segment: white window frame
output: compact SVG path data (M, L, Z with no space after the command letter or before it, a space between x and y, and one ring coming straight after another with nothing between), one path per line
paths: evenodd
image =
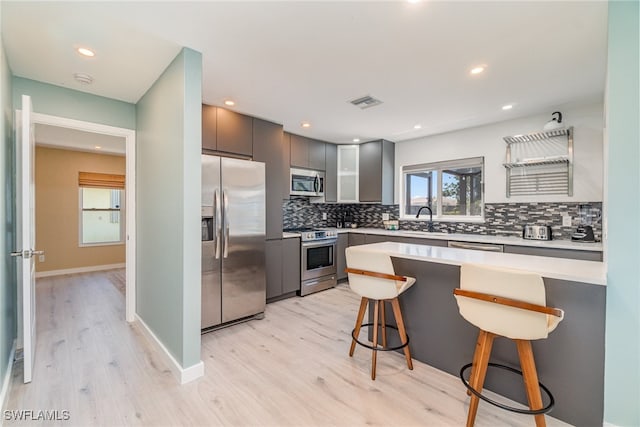
M432 207L433 211L433 220L445 222L484 222L485 190L484 182L485 176L485 172L484 157L475 157L470 158L411 165L405 165L400 168L400 191L399 198L400 220L423 221L429 221L428 211L418 219L412 214L406 214L405 209L406 203L405 199L406 195L406 175L410 173L421 172L419 171L436 173L437 187L436 205ZM450 169L477 166L481 166L481 198L480 215L443 215L442 202L442 174L443 170Z
M78 234L79 240L79 247L112 246L125 244L126 224L125 210L126 198L125 189L113 188L110 190L117 190L121 191L120 204L119 213L120 211L120 240L116 242L105 242L83 243L83 189L88 187L79 187L79 205L78 222L79 230ZM106 208L104 212L109 212Z

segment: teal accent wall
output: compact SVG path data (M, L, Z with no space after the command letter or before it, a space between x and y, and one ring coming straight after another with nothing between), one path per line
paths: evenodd
M606 253L608 267L605 366L605 422L621 426L640 426L640 232L637 223L640 216L640 89L639 85L640 75L639 1L609 1L608 42L608 92L607 101L608 165L607 203L608 209L608 235Z
M183 367L187 368L200 362L200 278L201 264L199 224L200 219L201 129L201 101L202 59L200 53L184 48L136 105L137 129L136 165L137 175L137 251L136 312Z
M0 182L3 189L3 195L0 199L0 223L2 227L0 234L0 376L0 390L8 372L11 351L16 335L16 271L15 260L8 255L14 250L15 236L15 197L14 136L13 121L14 109L12 99L12 75L5 54L3 43L0 36L0 103L1 107L0 128L0 137L2 141L0 145Z
M13 101L15 105L19 105L22 94L31 95L34 112L117 127L129 129L135 129L136 122L135 113L135 105L133 104L109 98L94 95L79 91L19 77L13 77Z

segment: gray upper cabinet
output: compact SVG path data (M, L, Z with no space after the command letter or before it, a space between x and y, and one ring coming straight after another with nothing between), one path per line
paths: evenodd
M253 118L253 160L264 162L266 166L266 239L278 239L282 238L283 225L282 220L282 200L288 196L288 190L285 197L285 191L288 187L288 160L284 156L284 148L283 129L281 125L255 118Z
M325 149L326 143L322 141L310 139L309 142L309 168L311 169L325 171Z
M337 202L337 145L329 143L325 144L325 170L324 193L326 202Z
M217 108L217 124L217 151L238 154L250 157L253 155L253 135L252 126L253 118L245 115L221 108Z
M283 199L290 199L290 185L291 187L290 178L291 152L290 153L291 141L291 134L287 132L283 132L282 138L281 153L283 161L282 173L283 177L283 186L281 190Z
M389 205L394 203L394 143L386 140L378 140L364 143L359 146L359 202L374 202Z
M253 147L252 126L253 118L218 107L202 104L202 149L209 151L236 154L251 157L253 153Z
M213 106L202 104L202 149L216 151L217 149L217 129L217 108Z
M308 168L309 149L308 138L294 134L290 134L290 166L295 167Z
M290 165L293 167L297 167L325 171L325 142L316 140L299 135L291 134L290 139Z

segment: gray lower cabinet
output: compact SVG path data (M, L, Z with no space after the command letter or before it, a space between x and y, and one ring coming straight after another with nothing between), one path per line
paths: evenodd
M365 236L364 234L348 233L349 237L348 238L348 246L353 246L362 245L366 244Z
M429 239L423 238L401 237L395 237L392 241L400 243L417 244L433 246L448 247L448 240Z
M267 240L265 245L266 281L266 298L269 299L282 295L282 280L283 276L282 265L283 254L282 249L282 239L278 240Z
M378 140L364 143L359 146L359 202L373 202L388 205L393 204L394 200L394 143L386 140Z
M392 242L412 244L423 245L436 246L447 247L447 241L445 240L418 238L395 236L379 235L369 234L365 234L365 243L367 244L383 242Z
M266 297L269 302L295 295L300 289L301 278L300 273L300 238L286 238L288 239L266 240L266 267L267 289Z
M566 258L579 260L598 261L603 261L603 253L598 251L589 251L565 249L553 248L544 248L510 245L504 245L504 252L509 253L540 256L560 258Z
M337 246L336 262L337 272L337 280L347 279L347 273L345 272L346 266L346 260L345 251L349 244L349 233L342 233L338 235Z
M282 257L282 295L294 292L300 291L301 281L301 270L300 255L301 251L299 238L289 238L283 239L282 252L283 256Z

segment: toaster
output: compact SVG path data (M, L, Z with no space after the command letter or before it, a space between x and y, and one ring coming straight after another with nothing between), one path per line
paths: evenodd
M523 226L523 231L522 235L523 239L534 240L552 240L552 230L550 226L528 225Z

